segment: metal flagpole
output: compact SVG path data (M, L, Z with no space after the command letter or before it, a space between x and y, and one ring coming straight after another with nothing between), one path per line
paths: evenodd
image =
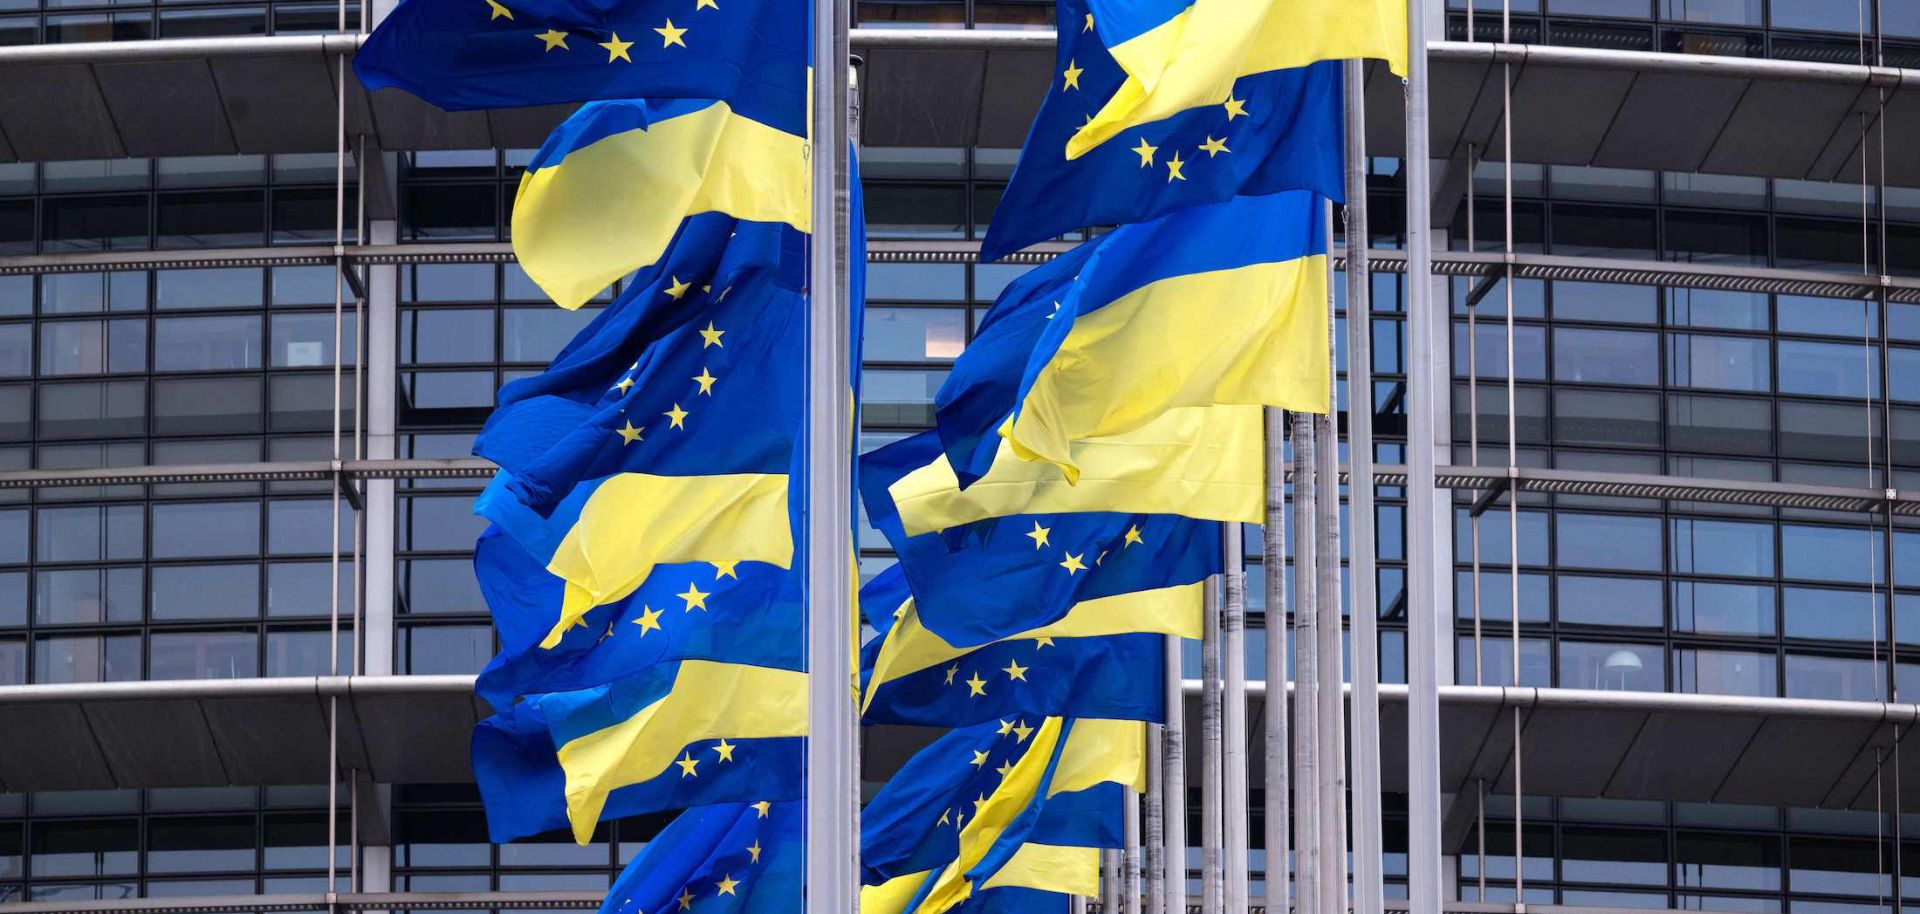
M1120 873L1119 858L1122 851L1109 849L1101 851L1100 906L1101 914L1114 914L1119 906L1119 887Z
M1266 911L1283 914L1289 905L1289 803L1287 668L1288 599L1285 583L1286 557L1285 517L1286 465L1284 442L1287 419L1284 410L1264 409L1266 502L1263 529L1264 614L1263 620L1265 648L1264 679L1267 686L1263 707L1264 738L1263 821L1265 890L1264 896Z
M1128 793L1123 813L1123 846L1120 856L1120 877L1118 885L1119 911L1123 914L1143 914L1139 876L1141 837L1140 796Z
M1442 904L1440 818L1438 678L1443 647L1435 564L1437 523L1434 474L1437 396L1432 371L1436 340L1433 295L1430 149L1426 10L1422 0L1408 0L1409 68L1406 90L1406 136L1407 318L1408 431L1407 526L1409 570L1407 576L1408 648L1409 914L1440 914Z
M1224 585L1224 604L1221 622L1221 644L1223 675L1223 789L1225 804L1221 838L1225 849L1224 902L1226 914L1249 914L1249 852L1247 710L1244 627L1246 599L1244 561L1243 528L1237 521L1223 525Z
M1373 473L1373 387L1371 367L1371 288L1367 249L1369 238L1365 137L1364 64L1358 60L1346 62L1347 201L1346 211L1348 371L1349 563L1353 671L1351 780L1353 797L1353 914L1384 914L1382 858L1380 755L1375 523Z
M1224 600L1223 574L1210 579L1205 590L1202 650L1202 688L1200 700L1202 750L1200 779L1202 790L1201 807L1202 887L1201 906L1203 914L1222 914L1224 906L1222 860L1222 821L1223 817L1221 671L1220 667L1221 613Z
M1293 698L1294 808L1297 907L1302 914L1321 914L1321 828L1319 716L1318 690L1321 686L1318 647L1317 540L1313 533L1316 519L1317 493L1313 478L1317 468L1312 414L1298 413L1293 415L1294 569L1294 649L1296 686Z
M1150 724L1148 728L1148 742L1146 754L1147 790L1144 799L1143 869L1145 878L1145 894L1142 908L1146 914L1168 914L1164 837L1165 807L1164 751L1165 731L1164 725Z
M1317 628L1315 649L1318 655L1316 702L1317 746L1320 754L1318 774L1320 869L1318 890L1323 912L1345 912L1347 882L1345 736L1345 712L1342 690L1343 652L1340 571L1340 505L1338 429L1333 410L1332 365L1337 364L1334 303L1330 294L1328 303L1329 413L1312 416L1316 447L1314 480L1316 495L1314 524ZM1328 238L1331 234L1332 207L1327 205Z
M1168 914L1183 914L1186 907L1187 873L1187 805L1182 656L1182 638L1169 635L1166 639L1166 719L1163 744L1163 825L1165 846L1166 902Z
M851 464L853 441L848 290L849 262L849 17L848 0L814 0L811 132L812 176L808 368L806 571L810 681L806 787L806 914L858 914L858 728L852 688L854 645Z

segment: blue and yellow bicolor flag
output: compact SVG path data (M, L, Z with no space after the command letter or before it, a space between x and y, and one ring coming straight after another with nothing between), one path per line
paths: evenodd
M1087 16L1089 0L1059 0L1060 27L1054 75L982 245L981 258L987 261L1083 227L1135 223L1194 206L1220 202L1235 197L1306 188L1337 201L1344 199L1342 65L1329 61L1238 75L1223 99L1168 112L1131 126L1071 157L1067 147L1092 118L1131 81ZM1292 0L1289 6L1352 4L1353 0ZM1238 0L1249 7L1259 0Z
M490 527L476 545L474 571L495 623L503 648L479 675L474 690L496 707L509 707L520 695L578 690L604 685L652 665L690 658L798 669L803 663L804 606L797 573L761 562L660 564L640 587L622 599L594 608L564 631L554 648L539 647L558 619L566 585L506 532Z
M1221 570L1220 523L1172 514L1102 510L1090 500L1069 504L1073 489L1061 483L1060 509L986 516L936 532L909 532L903 525L897 497L916 470L940 459L938 440L929 431L863 455L859 480L870 522L890 540L913 598L916 622L952 648L971 648L1013 638L1063 620L1079 605L1132 594L1127 611L1149 616L1164 611L1170 619L1183 619L1189 605L1185 590ZM1100 631L1099 624L1075 620L1060 633ZM1185 630L1185 621L1166 621L1145 631ZM999 488L989 480L967 491L985 495ZM953 489L949 473L947 490L959 504L966 494ZM1120 606L1105 604L1094 612L1121 613Z
M1373 58L1385 60L1393 73L1404 77L1408 71L1407 6L1394 0L1088 0L1079 28L1094 31L1128 77L1067 144L1066 155L1073 159L1134 129L1197 107L1231 104L1241 78L1330 60ZM1062 17L1063 31L1075 25Z
M1076 442L1134 432L1182 407L1238 404L1323 413L1328 410L1330 380L1324 199L1310 192L1292 191L1200 207L1117 229L1092 252L1027 354L1009 415L994 427L1019 458L1056 465L1070 483L1078 482L1084 466L1072 450ZM949 441L980 432L964 428L942 432Z
M397 86L445 110L465 110L622 98L715 98L754 119L796 133L804 132L809 44L808 5L782 0L403 0L373 31L354 59L355 73L368 90Z
M576 691L532 695L477 725L473 739L473 764L495 843L565 827L584 845L601 819L714 803L793 800L801 796L808 675L800 670L698 660L654 664L607 685Z
M1130 791L1143 791L1145 725L1135 721L1047 718L1041 721L1010 720L959 730L923 750L870 802L862 823L863 883L861 909L870 914L941 914L967 903L985 903L999 889L1086 895L1098 894L1098 849L1119 846L1122 805ZM1001 749L1008 734L1017 742L1012 752Z
M528 164L516 195L511 223L514 251L525 272L562 307L576 308L626 273L656 264L674 242L684 220L710 213L809 232L810 179L804 127L717 101L685 98L664 100L613 100L585 105L554 131Z
M599 914L646 914L696 910L707 914L790 914L802 907L805 866L803 834L805 806L802 802L724 804L685 810L650 840L609 889Z

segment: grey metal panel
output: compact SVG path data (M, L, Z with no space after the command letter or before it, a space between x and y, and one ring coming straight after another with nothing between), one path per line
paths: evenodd
M548 134L579 106L572 104L563 104L492 110L486 113L491 146L504 149L534 149L542 145Z
M1847 770L1864 745L1875 736L1879 722L1845 721L1777 717L1766 720L1712 800L1717 802L1806 807L1813 807L1824 801L1832 785Z
M1498 768L1497 759L1510 749L1511 709L1490 705L1460 706L1443 703L1441 721L1441 782L1443 791L1457 791L1484 771L1489 763Z
M225 118L220 96L208 65L200 60L102 64L95 67L96 78L130 156L229 155L238 151Z
M1621 118L1621 109L1632 93L1636 74L1619 72L1564 68L1532 61L1518 70L1513 91L1515 156L1517 161L1583 165L1594 162L1610 124ZM1491 138L1488 158L1500 158L1499 139ZM1491 81L1497 93L1498 72ZM1497 111L1498 94L1493 97Z
M106 158L126 155L110 112L94 78L91 67L81 64L0 69L0 122L11 141L15 155L23 160Z
M233 783L272 785L325 783L326 778L327 722L325 701L314 695L310 686L303 695L207 700L200 703L223 766Z
M116 787L149 787L175 785L218 785L231 783L216 751L213 738L197 702L173 698L150 701L95 702L86 706L86 715L112 772Z
M1430 68L1432 75L1429 97L1431 123L1434 131L1432 146L1435 155L1451 158L1464 155L1469 142L1484 149L1500 118L1500 87L1501 69L1479 61L1435 62Z
M380 148L388 150L465 149L485 148L491 144L491 130L486 112L470 111L453 113L445 112L399 89L385 88L370 94Z
M471 694L373 691L360 688L367 678L356 681L351 696L359 736L365 747L367 766L376 781L395 783L471 782L472 778L468 746L473 725L483 718L482 707Z
M0 704L0 734L6 734L7 751L0 751L0 785L10 792L98 788L114 786L112 776L79 703L62 702L39 704Z
M1663 712L1650 715L1622 758L1603 793L1610 798L1657 799L1673 796L1710 797L1761 726L1760 717L1725 716L1712 718Z
M1913 152L1920 147L1920 84L1905 83L1896 91L1890 92L1887 100L1885 148L1889 152L1886 177L1889 184L1904 187L1920 186L1920 156Z
M1379 61L1368 61L1365 66L1366 142L1369 153L1374 155L1397 156L1403 152L1405 139L1405 94L1403 81ZM1440 87L1435 86L1429 91L1437 93Z
M1522 788L1530 795L1600 797L1650 715L1643 710L1615 710L1596 707L1536 707L1524 725L1522 735ZM1513 770L1507 768L1499 783L1502 790L1511 791Z
M981 111L984 105L1011 102L988 97L985 92L988 52L980 50L877 50L867 53L861 93L864 144L875 146L968 146L978 137Z
M1750 83L1746 79L1663 73L1640 73L1635 80L1594 157L1595 166L1693 171L1703 161ZM1581 105L1563 105L1557 110L1563 113L1557 120L1592 117Z
M1752 175L1808 175L1837 131L1852 128L1850 113L1862 91L1856 87L1768 80L1754 80L1731 114L1700 167L1707 172Z
M988 53L975 141L976 145L989 148L1016 148L1023 145L1032 121L1054 80L1052 54L1023 50L995 50Z
M332 152L337 146L336 97L327 59L310 54L297 56L215 58L209 61L238 149L244 153Z

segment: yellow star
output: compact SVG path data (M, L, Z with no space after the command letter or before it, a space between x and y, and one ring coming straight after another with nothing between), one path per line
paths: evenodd
M680 281L676 276L670 276L671 281L670 285L664 292L667 296L676 301L680 301L691 287L692 283Z
M737 895L735 888L741 883L731 879L730 874L723 874L723 879L716 884L719 895Z
M936 824L939 825L946 825L951 823L951 810L949 807L948 809L944 809L940 818Z
M757 839L751 846L747 849L751 856L751 863L758 863L760 860L760 855L763 849Z
M954 680L959 668L957 664L948 668L945 672L945 684L950 685L954 683Z
M716 580L723 578L731 578L738 580L737 570L738 560L733 561L713 562L716 569Z
M719 9L717 0L697 0L696 5L696 10L708 8Z
M1079 88L1079 78L1084 72L1084 68L1077 68L1077 61L1070 59L1069 65L1062 74L1064 82L1062 91Z
M1013 729L1017 742L1023 743L1033 732L1033 728L1024 725L1024 721L1022 721Z
M749 805L757 811L757 818L767 818L771 805L769 801L760 801Z
M1012 770L1014 766L1011 760L1003 761L1002 765L996 768L996 773L1004 778Z
M1124 547L1129 547L1134 544L1143 544L1143 539L1138 525L1130 525L1124 536Z
M696 606L705 612L708 608L705 602L710 593L705 593L698 590L697 585L690 583L688 591L677 596L687 603L684 611L689 612Z
M1218 139L1214 138L1209 135L1206 142L1199 147L1200 151L1208 152L1210 159L1219 153L1228 153L1232 151L1226 146L1224 139Z
M662 414L670 418L670 428L680 429L684 429L684 419L689 413L683 410L677 402L670 411Z
M505 18L511 21L514 18L510 10L497 0L486 0L490 10L489 21Z
M674 762L683 770L682 778L692 776L697 777L697 767L699 760L692 758L690 750L682 758Z
M1048 636L1041 636L1034 639L1036 643L1036 651L1051 646L1055 646L1054 639Z
M641 627L641 638L650 631L662 630L659 619L663 611L653 609L649 606L643 606L643 614L632 622Z
M1182 168L1185 163L1181 160L1176 152L1167 164L1169 169L1169 183L1175 180L1187 180L1182 172Z
M624 423L624 427L615 431L623 440L623 445L638 442L644 440L641 434L645 431L643 427L635 427L629 422Z
M568 630L575 627L582 628L588 627L588 623L583 615L574 619L568 626Z
M550 51L554 49L571 50L566 43L567 33L549 28L547 32L537 33L535 37L545 42L545 51Z
M1141 168L1149 167L1154 164L1153 160L1158 148L1151 145L1142 136L1138 146L1134 147L1133 151L1141 157Z
M953 824L956 830L961 829L966 818L964 812L960 813L956 813Z
M701 374L693 378L700 386L698 393L711 396L712 391L712 386L717 378L711 375L707 369L703 367Z
M634 380L630 377L626 377L612 387L618 390L622 394L627 393L635 384Z
M718 755L717 761L724 762L733 761L733 750L737 748L736 744L730 744L723 737L715 747L713 747Z
M1085 20L1083 28L1083 32L1088 32L1093 30L1094 26L1094 15L1090 12L1085 15Z
M1009 720L1002 720L1000 723L1001 725L998 730L998 735L1003 736L1008 735L1014 728L1016 722Z
M978 814L978 809L985 804L986 798L984 794L980 794L977 799L973 802L976 809L976 817Z
M620 40L616 32L610 35L610 41L597 43L608 51L609 55L608 64L617 60L624 60L628 62L633 62L628 52L634 42Z
M1084 554L1073 554L1069 553L1066 559L1058 564L1067 570L1070 576L1086 568L1082 560Z
M988 752L977 750L973 750L973 757L970 764L976 767L982 766L988 759Z
M1009 666L1001 671L1008 673L1010 680L1017 680L1026 681L1026 673L1030 667L1021 667L1016 660L1010 660Z
M654 29L656 33L663 37L663 48L677 45L683 47L687 47L682 37L688 30L684 28L676 28L669 17L663 27Z
M1095 566L1097 567L1103 564L1104 558L1108 552L1108 550L1102 549L1096 558Z
M1245 106L1245 101L1236 98L1231 95L1224 105L1229 122L1240 116L1247 116L1249 113Z
M721 338L726 331L715 329L715 325L710 321L706 329L698 331L703 338L703 349L713 346L720 346L724 348Z
M1048 539L1050 532L1050 528L1041 526L1036 520L1033 529L1024 535L1034 540L1036 550L1048 545Z
M683 888L683 893L678 899L679 910L690 910L693 897L691 891Z
M984 688L986 681L980 678L976 671L966 683L970 691L969 697L984 696L985 692Z

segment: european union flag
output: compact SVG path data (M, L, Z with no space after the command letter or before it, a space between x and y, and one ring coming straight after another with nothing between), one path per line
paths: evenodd
M1344 198L1342 67L1332 62L1240 75L1227 98L1171 112L1129 128L1071 157L1068 143L1128 84L1128 76L1086 16L1088 0L1059 0L1056 74L1033 124L1008 187L998 203L981 251L982 260L991 260L1083 227L1140 222L1191 207L1238 197L1307 188L1337 201Z
M1171 515L1130 514L1099 511L1017 515L984 520L939 533L908 534L902 527L889 487L903 476L939 456L939 443L931 433L923 433L862 456L859 481L871 523L889 538L912 592L917 622L953 648L974 647L1017 636L1062 620L1077 606L1094 601L1197 585L1222 568L1219 523Z
M918 753L869 804L862 821L863 909L878 914L941 914L988 890L1007 888L1090 895L1098 893L1098 848L1119 846L1122 802L1144 787L1144 724L1124 721L1048 718L1041 721L1007 720L954 731Z
M565 630L553 648L539 646L557 623L566 586L506 532L490 527L476 545L474 570L500 636L502 649L479 676L474 690L496 707L509 707L520 695L578 690L603 685L653 665L689 658L798 669L803 663L804 605L797 573L759 562L661 564L633 594L591 610Z
M807 677L802 671L698 660L657 664L610 684L578 691L532 695L479 724L473 736L474 767L495 843L566 827L584 844L599 820L718 802L786 801L800 797Z
M862 648L863 721L870 723L964 726L1015 715L1090 717L1158 722L1164 719L1164 635L1197 638L1201 635L1202 586L1197 584L1093 600L1076 605L1061 620L976 648L956 648L921 625L913 601L895 602L906 586L898 565L881 573L862 590L861 600L879 633Z
M802 907L805 861L803 840L804 802L715 805L686 810L650 840L616 880L601 907L600 914L636 914L700 910L704 914L790 914Z
M716 98L746 116L794 134L805 134L808 49L808 5L784 0L669 0L404 0L376 28L355 57L355 73L369 90L397 86L445 110L463 110L624 98Z

